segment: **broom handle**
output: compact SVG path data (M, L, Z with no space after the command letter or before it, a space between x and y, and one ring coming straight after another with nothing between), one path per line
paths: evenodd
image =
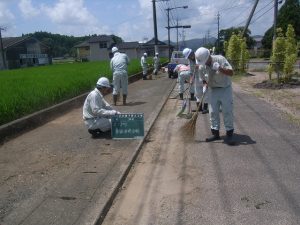
M204 93L202 95L199 106L198 107L196 113L198 113L200 109L201 105L202 106L205 95L208 90L208 87L206 87L206 89Z

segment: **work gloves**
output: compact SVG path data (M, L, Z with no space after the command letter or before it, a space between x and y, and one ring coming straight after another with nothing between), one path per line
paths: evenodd
M120 112L115 110L111 110L110 115L114 115L121 114Z
M213 70L218 71L220 67L220 64L218 62L214 62L212 68Z

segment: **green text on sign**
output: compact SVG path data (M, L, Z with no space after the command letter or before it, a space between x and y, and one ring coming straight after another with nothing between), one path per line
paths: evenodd
M112 119L112 130L111 128L112 134L112 138L121 139L131 139L140 138L144 137L144 114L142 113L137 113L133 114L118 114L113 116Z

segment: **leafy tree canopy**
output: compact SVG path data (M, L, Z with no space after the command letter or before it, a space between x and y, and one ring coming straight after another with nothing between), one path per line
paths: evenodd
M70 36L58 34L54 34L47 32L40 31L38 32L26 34L27 35L34 37L46 45L50 48L50 52L49 52L52 57L61 57L67 55L73 56L75 52L74 50L74 46L83 42L91 38L92 37L97 36L97 34L79 37ZM123 42L122 38L119 37L114 35L110 35L115 42L118 43Z
M278 13L277 20L277 27L283 28L282 29L284 33L287 31L288 24L292 25L295 31L296 39L300 41L300 1L298 0L286 0L284 4L280 9ZM272 48L273 32L274 32L273 27L270 27L266 32L262 40L262 45L263 43L264 48L270 49Z

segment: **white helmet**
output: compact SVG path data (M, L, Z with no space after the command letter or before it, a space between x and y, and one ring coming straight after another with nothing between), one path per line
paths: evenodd
M147 53L146 52L142 55L147 56Z
M97 86L105 87L110 88L111 86L108 79L105 77L101 77L97 82Z
M158 51L157 53L156 51L155 55L159 55Z
M117 47L113 47L111 51L113 53L117 52L118 50L118 48Z
M192 51L193 50L189 48L185 48L183 51L183 54L186 59L188 58Z
M203 47L201 47L197 49L195 53L196 63L201 65L205 65L205 64L207 61L210 55L210 54L209 50Z

